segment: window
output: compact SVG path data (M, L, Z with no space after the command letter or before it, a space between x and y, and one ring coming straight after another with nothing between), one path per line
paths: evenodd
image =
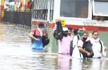
M93 3L93 15L98 16L108 16L108 0L95 0ZM101 2L104 1L106 2Z
M61 0L60 11L60 16L63 17L76 17L87 18L88 16L88 0Z
M108 0L95 0L93 1L104 2L108 2Z

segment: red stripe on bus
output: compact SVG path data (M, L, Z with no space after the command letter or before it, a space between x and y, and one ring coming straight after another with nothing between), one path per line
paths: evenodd
M87 26L83 25L65 25L65 27L71 27L73 29L81 27L85 27L87 29L85 30L92 31L108 31L108 27L98 26L91 26L87 25L89 26L85 25ZM34 25L40 23L41 22L45 24L48 22L42 21L32 21L32 22ZM49 23L49 27L52 28L56 25L53 23Z
M72 29L74 29L80 27L85 27L87 29L85 30L92 31L108 31L108 27L98 26L90 26L78 25L66 25L66 27L72 27Z

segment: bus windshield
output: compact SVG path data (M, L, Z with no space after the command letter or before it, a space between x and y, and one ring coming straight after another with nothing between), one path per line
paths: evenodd
M87 18L88 16L88 0L61 0L60 9L60 16L63 17L72 17L83 18Z

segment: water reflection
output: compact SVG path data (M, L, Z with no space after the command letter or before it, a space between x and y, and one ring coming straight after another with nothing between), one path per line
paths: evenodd
M31 48L29 47L0 47L0 70L11 70L15 69L16 70L51 70L49 69L55 70L57 66L55 64L55 60L56 56L54 55L53 57L53 54L51 55L47 53L43 52L45 53L41 52L32 52L32 50L28 50Z
M73 58L71 64L72 62L71 69L72 70L82 70L82 60L80 59Z
M106 58L98 59L94 58L96 59L88 59L84 60L80 59L72 58L68 55L63 55L59 54L58 57L58 70L107 70L108 68L107 63L108 65L108 59Z
M84 60L76 59L72 59L72 69L70 70L107 70L108 68L107 64L107 60L104 58L100 59L90 59Z
M89 64L89 68L87 69L92 70L96 70L94 69L99 70L107 70L106 66L107 68L108 66L106 64L107 60L103 59L90 59Z
M58 57L58 70L70 70L70 66L71 62L70 63L71 60L69 55L65 55L59 54Z
M24 47L24 43L22 47L21 44L17 43L19 44L16 43L16 44L11 43L13 44L10 43L9 45L9 43L4 45L4 42L3 45L1 42L0 45L0 70L13 70L11 69L20 70L107 70L108 68L107 63L108 65L108 60L107 58L97 59L86 59L88 60L76 59L72 58L68 55L59 55L55 54L42 51L32 51L31 47L27 46L27 45L26 43ZM14 46L17 45L17 47Z

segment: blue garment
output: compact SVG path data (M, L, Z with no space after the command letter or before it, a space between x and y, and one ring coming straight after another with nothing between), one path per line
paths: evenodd
M42 37L37 35L33 36L37 38L41 40L33 40L32 43L32 49L35 50L43 50L43 48Z

